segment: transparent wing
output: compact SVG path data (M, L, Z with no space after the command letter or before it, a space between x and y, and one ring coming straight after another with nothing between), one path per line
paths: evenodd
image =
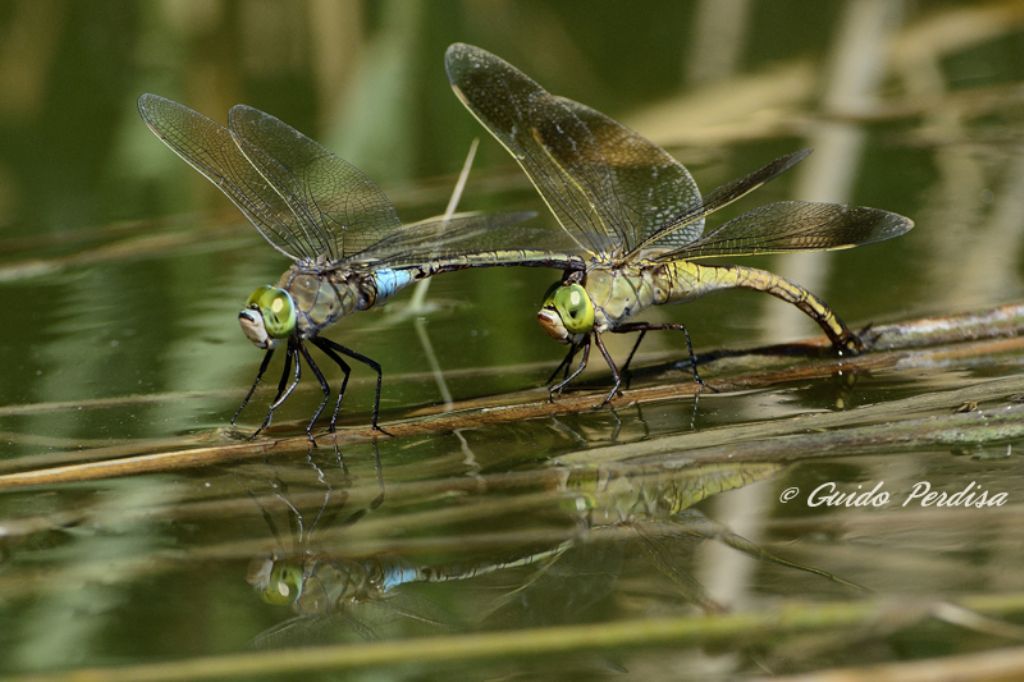
M516 158L577 248L599 257L633 250L641 242L677 217L694 211L702 205L699 190L686 168L659 147L601 113L573 101L551 95L530 78L493 54L467 44L454 44L446 52L446 70L456 95L489 131ZM699 237L704 223L699 217L665 239L668 246L679 246Z
M143 94L138 101L138 109L143 120L159 139L190 165L216 185L242 212L266 240L280 252L294 260L304 257L316 257L303 237L304 232L287 205L238 149L227 129L199 113L177 102L152 94Z
M359 170L330 152L318 143L271 115L246 105L236 105L229 111L229 129L236 143L248 160L280 195L298 219L304 230L304 240L317 250L317 255L325 255L334 260L348 258L375 244L401 225L392 203L373 181Z
M677 233L692 236L691 225L698 222L703 229L705 216L727 206L760 187L803 160L811 153L812 149L802 149L776 159L746 176L720 186L707 195L703 203L684 213L677 216L626 254L626 259L646 250L661 250L672 247L681 248L701 237L699 232L692 238L687 238L681 243L674 237Z
M729 255L748 255L796 251L841 249L888 239L904 234L913 227L913 221L901 215L875 208L795 201L786 201L761 206L730 220L701 239L682 248L658 256L658 260L681 259Z
M393 268L419 267L428 264L442 268L449 266L453 269L478 266L511 265L544 266L563 269L583 269L583 261L574 254L573 244L561 232L538 226L527 226L519 224L535 216L533 212L492 214L468 213L454 215L449 218L437 217L403 226L357 256L345 265L383 265Z

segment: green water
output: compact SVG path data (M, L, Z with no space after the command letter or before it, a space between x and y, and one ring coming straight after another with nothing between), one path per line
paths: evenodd
M706 191L801 146L814 146L815 156L725 214L779 199L832 200L880 207L911 216L917 228L898 240L841 253L747 260L805 283L853 326L987 307L1021 298L1024 30L1012 3L826 3L795 1L750 4L735 17L709 3L262 3L6 3L0 7L0 82L7 84L0 122L0 284L6 327L0 337L0 475L65 463L236 444L260 422L270 394L258 392L235 432L226 428L262 357L239 333L236 314L252 288L275 281L287 265L213 188L152 137L135 113L135 98L147 90L174 98L220 121L236 101L263 108L321 141L378 180L409 221L441 212L470 141L480 135L481 147L461 209L544 209L522 173L451 96L443 71L443 48L455 40L480 44L517 64L551 90L593 105L668 146ZM1019 374L1019 353L891 366L855 377L798 378L764 388L683 398L403 437L331 448L285 445L266 455L119 477L0 491L0 675L177 660L279 648L618 622L865 598L857 588L734 549L703 520L620 505L678 482L688 446L644 461L646 479L631 469L613 503L559 482L567 467L599 449L888 403ZM965 594L1015 594L1021 590L1017 443L1011 437L976 447L926 447L795 453L731 466L727 486L707 470L686 505L777 556L868 587L883 599L952 599ZM432 355L455 402L498 396L496 404L544 399L541 384L564 352L533 323L540 297L558 272L501 269L448 274L432 282L425 315L407 315L408 291L381 309L347 318L327 335L378 360L384 367L383 423L441 405ZM313 671L314 679L590 678L715 679L907 660L995 648L1006 639L912 618L858 632L699 646L629 646L553 655L376 666L360 672ZM419 579L295 618L292 607L265 603L246 581L249 564L268 555L351 574L354 561L409 566L453 578L443 583ZM646 320L686 322L699 353L805 338L818 329L780 302L754 293L729 293L651 312ZM1010 495L1007 505L983 510L901 504L920 480L951 493L970 485ZM883 484L893 501L874 509L809 506L808 491L827 481L850 493ZM274 438L298 437L321 395L308 377L275 418ZM357 366L345 403L344 426L368 423L374 376ZM683 358L681 343L653 334L639 366ZM843 60L881 70L840 87ZM638 377L638 386L691 379L678 371ZM589 388L606 387L607 372L598 358L585 378ZM963 27L957 40L929 29L945 22ZM632 341L614 338L609 350L623 358ZM378 502L377 453L383 463L384 502ZM1012 403L1004 394L982 405L994 411ZM778 500L792 486L802 491L795 502Z

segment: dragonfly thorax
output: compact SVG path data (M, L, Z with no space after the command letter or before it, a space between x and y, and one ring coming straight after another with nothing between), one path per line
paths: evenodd
M294 302L297 314L296 329L301 338L310 338L316 336L325 328L354 312L372 307L377 300L377 288L373 277L361 273L344 271L309 271L297 265L282 274L277 286L288 292Z
M587 273L585 283L586 291L594 307L594 328L599 332L604 332L614 328L645 308L653 305L668 302L668 292L662 281L663 266L644 262L629 266L594 268Z

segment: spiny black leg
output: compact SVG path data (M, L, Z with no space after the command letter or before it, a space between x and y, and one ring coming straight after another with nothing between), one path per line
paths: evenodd
M325 487L324 495L316 515L306 532L306 542L308 542L318 527L327 509L333 490L333 489L324 471L315 460L312 451L316 446L315 442L307 453L307 462L316 474L318 481Z
M612 373L614 384L611 390L603 402L603 404L609 403L617 394L621 394L620 387L622 382L620 373L604 344L599 334L595 333L593 335L594 340Z
M312 432L316 422L324 410L329 399L330 393L329 386L322 372L313 360L311 355L304 345L299 345L298 349L316 378L320 386L323 393L323 397L312 418L306 428L307 437L311 444L316 448L316 442Z
M581 344L583 351L581 361L574 371L557 384L549 388L549 400L553 401L555 395L560 394L565 387L581 374L588 364L591 345L591 339L589 335Z
M644 322L635 322L621 325L612 331L616 333L625 333L633 331L640 331L644 334L646 331L667 330L681 331L684 334L690 363L691 371L695 381L701 389L707 388L713 391L715 390L706 384L700 376L697 367L697 360L693 350L692 340L685 325L681 323L672 323L652 324Z
M646 334L646 330L641 330L625 362L620 370L625 379L627 389L628 389L631 381L631 373L629 369L630 364L643 340Z
M272 401L272 405L278 402L284 393L292 367L294 351L293 345L291 340L289 340L284 363L274 399ZM269 424L272 417L273 407L270 407L262 425L250 436L250 439L255 437Z
M698 390L694 394L693 406L691 413L690 427L691 431L695 431L696 427L698 412L699 401L702 390L701 391L702 385L698 385Z
M251 438L255 438L260 432L270 425L274 411L288 399L300 381L301 375L301 364L297 356L299 347L301 342L290 339L288 347L288 354L285 365L285 370L282 375L277 396L269 408L266 416L260 427L252 434ZM294 380L282 391L287 380L288 371L291 367L292 362L294 362Z
M287 486L279 477L275 475L272 487L275 497L282 502L289 511L288 518L292 541L293 551L298 551L303 544L304 532L304 520L301 512L288 497L288 490Z
M356 522L381 505L385 497L385 491L381 458L376 438L372 442L374 454L375 473L379 491L378 495L365 507L354 512L342 521L340 525L348 525Z
M262 517L269 527L274 538L277 546L284 550L284 546L276 523L266 508L262 505L257 497L252 490L247 490L248 494L260 510Z
M288 383L288 378L291 372L293 362L295 358L295 350L290 342L286 352L286 356L282 372L275 395L272 401L274 403L280 400Z
M579 349L579 345L572 343L568 352L561 362L550 375L545 382L545 386L551 384L560 371L565 370L565 375L563 376L563 380L567 377L572 361Z
M319 337L321 343L340 353L365 364L374 370L377 374L377 378L374 405L371 420L371 427L387 435L391 435L379 426L378 420L379 416L382 387L382 369L380 364L370 358L326 338Z
M697 360L693 348L692 340L685 325L680 325L684 334L685 339L692 372L695 381L701 389L707 386L700 376L697 367Z
M322 343L322 339L318 337L314 337L311 341L334 362L340 367L343 373L343 379L339 389L336 404L329 425L329 432L333 433L336 429L336 424L351 372L351 367L329 346Z
M575 347L573 351L573 355L566 364L563 372L562 379L564 381L568 379L571 369L572 360L576 357L574 356L580 351L580 346L576 344L573 344Z
M336 490L327 472L314 460L312 447L307 453L307 461L316 472L318 481L324 486L324 496L316 515L307 532L307 537L312 536L316 529L332 523L346 503L350 493L345 489ZM344 465L344 461L335 438L333 443L334 459L343 475L348 479L348 470ZM329 504L339 491L342 498L335 504Z
M274 353L274 349L270 348L266 352L259 367L257 375L248 392L242 402L236 410L230 421L231 426L235 426L238 417L250 400L254 392L269 364Z
M375 510L381 505L385 497L385 490L381 457L378 445L375 438L372 443L374 454L375 473L379 490L379 494L369 503L369 510Z
M615 422L610 439L613 442L617 442L622 428L623 423L614 406L609 406L609 410L614 418Z

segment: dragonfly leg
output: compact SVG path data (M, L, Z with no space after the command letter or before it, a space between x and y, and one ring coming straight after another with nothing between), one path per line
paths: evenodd
M266 352L261 362L255 379L245 397L235 412L231 419L230 424L234 427L240 414L250 400L257 386L261 380L267 368L274 353L274 349L270 348ZM285 374L288 374L286 369Z
M285 364L278 387L278 391L260 427L254 432L250 438L254 438L261 432L270 425L275 410L288 399L300 381L301 375L301 368L298 356L298 341L289 340L289 344ZM294 362L294 380L288 385L288 376Z
M607 404L617 395L621 395L620 387L622 382L621 375L612 358L605 346L599 334L595 333L593 335L594 340L612 373L614 384L611 390L602 403Z
M374 404L371 419L371 427L375 430L379 431L388 435L392 435L379 426L379 416L382 387L382 369L380 364L370 358L333 341L322 337L318 337L322 344L320 348L329 347L335 351L362 363L367 365L377 373L377 377Z
M339 389L336 403L329 426L329 432L333 433L336 429L336 424L351 372L351 367L328 345L322 343L322 339L315 337L311 341L334 362L340 367L343 373L343 379Z
M637 351L646 335L647 329L642 329L639 334L625 362L620 370L625 379L627 389L628 389L631 381L631 374L629 367Z
M374 456L375 474L379 492L377 496L369 503L368 507L370 511L377 509L383 503L385 496L385 487L383 475L383 470L381 456L377 442L375 440L371 443L374 451Z
M692 341L686 326L681 323L672 323L652 324L644 322L634 322L621 325L612 331L616 333L625 333L633 331L640 331L641 335L634 347L634 351L647 331L654 331L665 330L682 332L685 338L692 376L701 389L705 388L714 389L706 384L700 376L697 367L697 359L694 353ZM632 353L627 361L626 365L632 357Z
M559 383L549 388L549 401L553 401L555 396L561 394L564 388L583 372L588 363L591 344L591 340L589 335L581 344L583 352L581 360L578 366Z
M563 380L567 378L573 360L575 356L580 349L579 345L572 343L570 346L569 351L560 363L550 375L545 382L545 385L550 385L558 374L564 369Z
M316 378L323 393L323 397L306 428L307 437L311 444L316 448L316 441L312 433L313 428L325 408L330 396L330 388L322 372L304 345L299 345L298 349Z
M289 375L291 374L293 361L295 360L295 352L293 348L289 348L286 353L285 362L283 367L281 376L279 380L277 390L273 399L272 404L280 400L288 384Z

